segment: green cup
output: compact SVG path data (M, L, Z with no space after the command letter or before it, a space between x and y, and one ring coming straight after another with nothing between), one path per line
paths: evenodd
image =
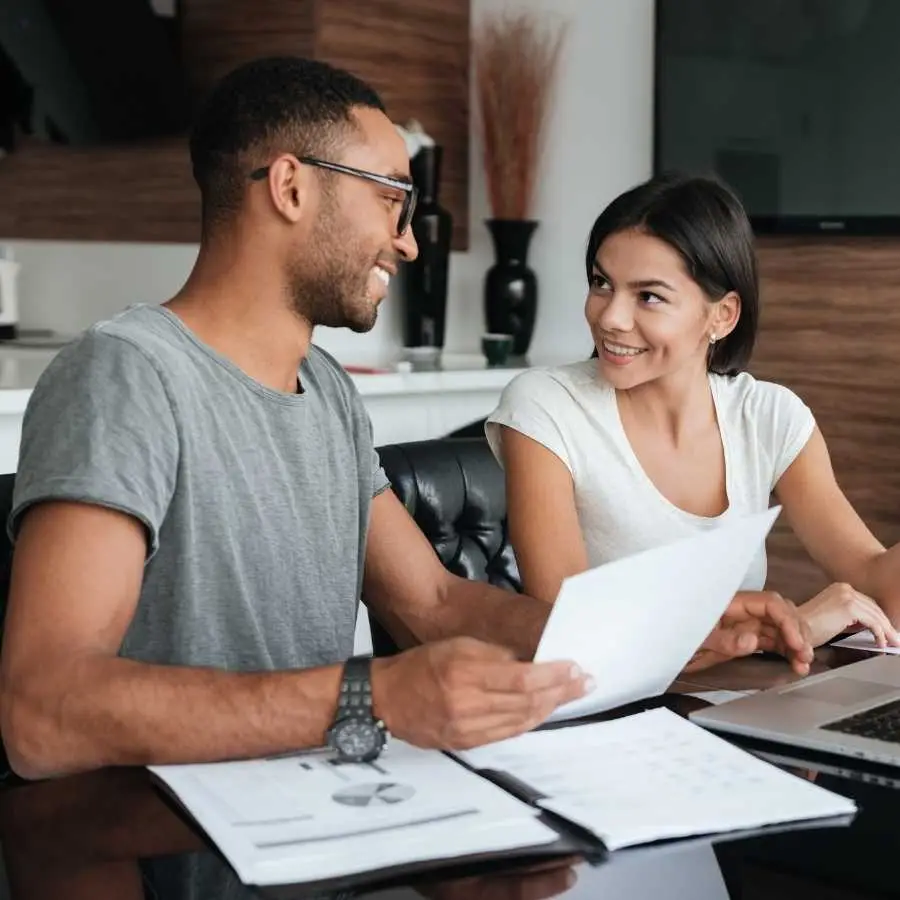
M481 336L481 345L483 354L486 359L488 366L493 367L505 365L510 355L514 342L512 334L486 333Z

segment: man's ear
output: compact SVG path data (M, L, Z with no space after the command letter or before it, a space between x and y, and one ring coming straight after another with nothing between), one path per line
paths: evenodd
M309 200L310 174L308 167L300 165L297 160L289 155L284 155L275 160L270 166L266 182L271 202L278 213L287 221L293 223L300 219Z
M717 340L721 340L732 332L739 320L741 311L741 301L739 296L736 292L730 291L714 304L714 309L711 317L710 328L711 333L715 335Z

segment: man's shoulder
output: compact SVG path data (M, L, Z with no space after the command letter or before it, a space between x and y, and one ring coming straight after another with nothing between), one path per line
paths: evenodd
M316 344L311 344L306 358L301 369L301 383L305 372L316 380L317 387L326 394L351 408L363 405L355 382L351 376L331 353Z
M308 364L320 372L327 372L332 376L344 387L354 388L354 384L348 373L332 354L317 344L311 342L307 359Z
M97 410L119 397L130 398L142 406L163 403L168 405L167 373L175 369L178 350L146 313L128 310L119 315L92 325L61 349L45 368L37 380L27 408L32 415L40 408L50 413L76 401L81 407L88 403Z
M175 359L186 359L196 354L190 334L183 326L179 325L173 314L161 306L139 304L130 307L114 316L96 323L87 330L83 337L105 352L113 354L117 353L129 358L140 356L147 360L170 365Z

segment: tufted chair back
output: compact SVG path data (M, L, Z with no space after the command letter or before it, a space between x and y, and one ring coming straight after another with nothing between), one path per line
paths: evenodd
M432 544L444 565L453 573L471 579L485 581L513 591L521 590L520 576L507 533L505 488L503 472L483 437L445 438L383 446L378 450L382 464L396 494ZM386 655L397 651L395 644L376 620L369 616L375 655Z

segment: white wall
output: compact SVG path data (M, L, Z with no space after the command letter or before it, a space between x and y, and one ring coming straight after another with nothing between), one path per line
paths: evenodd
M582 258L587 234L594 217L615 194L649 175L651 160L653 0L472 0L473 23L487 10L521 5L545 10L570 22L538 192L536 215L541 224L533 240L531 261L539 277L539 310L531 358L575 358L585 355L591 345L581 318L585 289ZM134 244L11 241L23 268L19 287L22 326L74 332L134 302L160 302L172 294L186 277L196 252L195 246ZM476 353L483 324L481 279L493 256L483 221L488 215L477 138L473 139L471 159L471 236L469 252L452 255L446 350ZM400 308L397 302L385 304L374 332L364 336L322 329L316 339L348 363L394 358L401 347Z

